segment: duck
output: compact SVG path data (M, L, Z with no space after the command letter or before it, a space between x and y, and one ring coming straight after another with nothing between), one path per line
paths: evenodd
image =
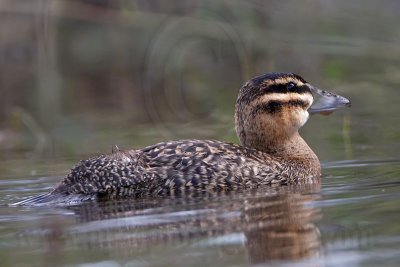
M235 107L235 128L240 144L211 140L184 140L163 142L140 149L117 151L110 154L101 155L80 161L61 181L52 191L27 199L15 204L24 205L47 203L70 197L78 197L82 199L110 199L122 197L135 197L189 194L195 192L244 190L244 189L270 185L281 186L293 184L314 184L320 182L321 168L319 159L299 133L299 129L307 122L311 113L329 113L341 107L350 106L350 101L345 97L319 89L309 83L297 74L285 72L269 72L251 79L240 88Z

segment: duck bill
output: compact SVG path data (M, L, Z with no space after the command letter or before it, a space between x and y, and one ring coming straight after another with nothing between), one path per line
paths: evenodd
M331 93L317 88L307 83L307 85L313 94L316 101L314 103L308 110L309 113L312 114L318 113L327 115L338 109L345 107L349 107L351 105L350 101L346 98L342 96Z

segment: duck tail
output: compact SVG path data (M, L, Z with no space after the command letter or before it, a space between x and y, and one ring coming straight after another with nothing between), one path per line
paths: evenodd
M53 191L49 192L30 197L19 202L9 204L9 206L37 206L54 205L58 206L59 205L63 206L68 205L73 205L78 204L84 201L97 199L96 195L71 194L67 194L64 192L59 192Z
M45 193L30 197L19 202L13 203L8 206L30 206L41 205L49 203L60 198L60 193L48 192L46 193Z

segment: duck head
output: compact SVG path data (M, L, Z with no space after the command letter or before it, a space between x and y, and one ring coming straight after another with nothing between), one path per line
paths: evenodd
M240 90L236 104L235 117L236 131L242 145L258 149L270 153L282 150L280 147L290 145L294 146L298 136L298 131L307 121L310 114L320 113L324 114L332 112L337 109L350 105L350 101L343 97L317 88L309 83L300 76L292 73L274 73L265 74L254 78L244 84Z

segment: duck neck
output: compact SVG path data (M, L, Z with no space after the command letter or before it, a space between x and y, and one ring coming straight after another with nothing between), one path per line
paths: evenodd
M274 156L278 157L298 159L308 159L306 160L314 159L318 160L316 155L300 135L297 131L296 133L289 137L282 139L284 140L279 140L275 139L269 142L266 142L265 145L260 147L260 150Z
M284 137L280 136L273 136L269 135L270 138L266 140L259 140L259 142L254 142L254 139L251 146L269 155L274 157L278 157L290 162L301 162L301 164L314 166L319 168L320 164L317 156L300 135L297 131L295 133L289 136Z

